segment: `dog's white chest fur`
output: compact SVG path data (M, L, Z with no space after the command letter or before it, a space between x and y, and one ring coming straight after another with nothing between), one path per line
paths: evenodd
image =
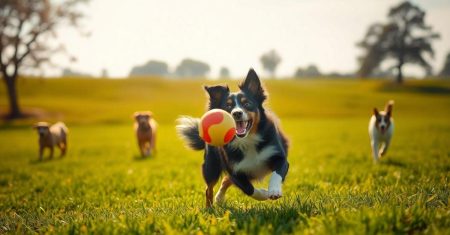
M260 136L255 134L251 134L244 138L237 138L230 143L230 147L237 149L239 149L243 152L244 156L242 160L234 165L233 170L235 172L242 172L247 173L259 179L261 179L271 171L267 167L267 160L271 157L276 153L275 147L270 145L263 148L258 152L256 148L257 144L262 140Z

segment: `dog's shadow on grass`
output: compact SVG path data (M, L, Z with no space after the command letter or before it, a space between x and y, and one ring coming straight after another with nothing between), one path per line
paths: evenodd
M152 154L148 156L143 156L139 154L134 154L133 156L133 160L139 162L147 161L149 160L153 160L156 156L156 154Z
M260 233L258 223L268 223L272 224L274 230L278 233L292 233L300 225L306 226L308 222L308 218L319 214L319 211L316 205L309 200L301 200L297 197L290 198L283 201L276 206L272 207L271 206L267 207L263 205L258 205L248 208L232 203L226 202L220 205L216 205L214 209L207 209L207 212L219 216L226 211L230 211L230 219L237 223L238 227L243 228L247 227L248 229L252 230L251 233Z
M405 162L397 160L390 158L389 158L382 161L380 162L385 165L394 166L404 168L408 167L407 166L407 164Z
M32 159L28 162L32 165L44 164L47 163L55 161L60 161L64 159L65 157L66 156L62 157L58 156L59 157L48 158L50 157L45 157L41 160L37 158Z

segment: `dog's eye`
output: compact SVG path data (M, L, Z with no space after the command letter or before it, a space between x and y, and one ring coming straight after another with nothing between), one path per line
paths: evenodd
M233 108L231 104L227 104L226 108L227 110L231 110Z
M247 102L242 105L246 108L251 108L251 104L248 102Z

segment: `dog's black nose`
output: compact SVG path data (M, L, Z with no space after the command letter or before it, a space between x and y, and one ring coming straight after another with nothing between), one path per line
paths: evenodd
M236 119L241 119L243 115L243 112L241 111L236 111L232 113L233 117Z

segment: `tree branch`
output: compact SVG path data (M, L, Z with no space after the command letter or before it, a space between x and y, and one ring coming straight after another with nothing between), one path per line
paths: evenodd
M14 38L14 53L10 61L14 61L14 65L16 65L17 61L17 57L20 44L21 40L20 38L20 34L22 31L23 25L25 20L21 18L19 18L19 26L18 24L17 32Z
M3 55L4 45L3 47L2 37L0 37L0 70L5 78L7 74L6 73L6 66L3 62Z

